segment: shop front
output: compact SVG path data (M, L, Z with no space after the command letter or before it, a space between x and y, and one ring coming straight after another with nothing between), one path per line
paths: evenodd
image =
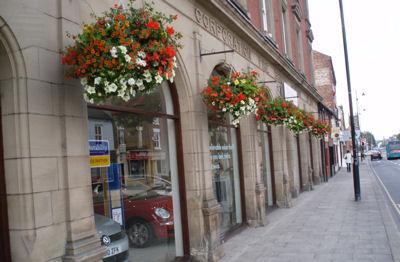
M106 260L114 261L115 257L119 261L170 261L185 255L182 232L182 217L181 206L186 204L180 199L180 180L178 164L179 154L177 147L177 138L176 123L179 119L174 110L170 87L164 83L157 91L151 94L138 97L127 102L113 98L103 105L88 105L88 130L93 206L97 231L99 235L103 234L111 239L102 238L103 244L107 246ZM112 232L113 228L116 224L121 226L122 231ZM108 247L106 240L112 242Z

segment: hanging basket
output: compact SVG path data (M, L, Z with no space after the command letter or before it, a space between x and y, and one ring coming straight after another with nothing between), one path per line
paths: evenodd
M274 125L276 126L281 125L285 126L296 134L298 134L308 129L305 121L306 117L306 113L302 110L298 109L291 101L287 101L281 98L277 98L275 99L266 101L263 103L261 103L256 113L256 119L270 125Z
M326 123L321 120L316 120L318 121L315 121L311 129L311 134L319 139L324 137L325 135L330 133L331 131L331 126L327 123Z
M70 66L67 73L67 77L80 79L85 91L84 96L89 103L100 103L110 97L119 97L126 101L134 97L138 94L150 93L165 80L172 82L175 75L176 61L176 52L180 46L178 41L181 37L170 24L175 20L177 16L168 16L160 12L156 12L151 5L145 4L143 8L135 9L132 4L134 0L130 0L125 9L117 5L105 12L100 16L93 15L95 22L83 25L83 31L75 36L68 36L74 38L74 43L63 52L62 63Z
M213 76L208 80L208 84L202 92L203 101L211 111L220 114L231 114L232 118L232 125L237 126L241 118L255 112L258 104L262 99L264 95L262 89L257 84L257 72L253 70L249 72L232 72L228 77L220 76Z

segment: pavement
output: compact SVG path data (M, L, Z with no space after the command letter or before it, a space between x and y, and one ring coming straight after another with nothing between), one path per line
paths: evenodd
M237 261L266 262L341 261L377 261L381 262L392 261L400 261L400 232L392 217L391 204L373 172L368 161L364 161L360 165L361 201L355 202L352 173L347 173L344 167L326 183L316 186L312 191L304 192L293 201L294 207L277 209L267 214L267 225L263 227L249 228L228 240L224 245L225 255L221 261L226 262Z

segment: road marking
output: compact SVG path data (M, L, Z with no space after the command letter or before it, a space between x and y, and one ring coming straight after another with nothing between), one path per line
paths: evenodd
M392 204L400 217L400 206L396 204L391 196L388 191L386 187L383 183L379 176L377 174L375 170L371 167L372 170L375 176L376 176L383 187Z

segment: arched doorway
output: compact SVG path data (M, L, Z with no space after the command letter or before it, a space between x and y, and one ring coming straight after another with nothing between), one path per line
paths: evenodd
M221 207L220 214L219 229L222 241L232 232L239 227L246 221L244 193L244 182L242 166L241 144L240 135L240 128L231 124L231 120L229 116L220 115L213 112L208 112L209 146L212 162L212 181L214 196ZM226 76L232 72L232 67L226 64L218 64L212 72L213 76Z
M4 111L2 107L4 103L1 102L4 98L4 86L12 77L12 67L11 62L9 58L9 54L8 50L3 43L1 35L0 36L0 97L1 97L0 104L0 254L1 260L6 262L11 261L10 246L9 229L8 216L7 197L6 184L4 162L3 136L3 132L2 115ZM2 21L0 17L0 22Z
M112 222L121 224L129 242L129 247L121 245L121 257L141 261L173 261L177 257L188 255L189 251L187 237L187 217L184 182L179 110L175 87L164 82L154 93L137 97L127 102L117 99L111 99L102 105L88 105L88 117L89 143L106 144L109 149L110 165L105 167L91 163L91 176L93 200L95 219L106 218ZM107 256L112 256L111 252Z

